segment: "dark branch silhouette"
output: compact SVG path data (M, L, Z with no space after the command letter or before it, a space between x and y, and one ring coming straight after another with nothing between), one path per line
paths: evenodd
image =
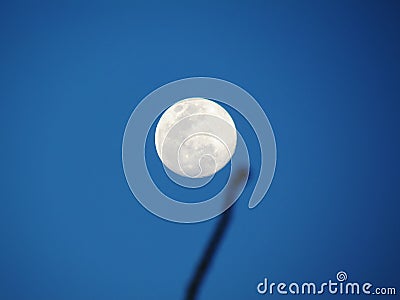
M186 296L186 300L195 300L202 282L209 267L215 255L219 245L225 233L230 221L233 207L230 207L222 213L216 226L215 230L212 235L207 246L203 255L197 267L190 283L187 290ZM227 190L226 200L226 204L230 204L234 199L237 185L246 178L247 172L244 170L240 170L235 176L233 180Z

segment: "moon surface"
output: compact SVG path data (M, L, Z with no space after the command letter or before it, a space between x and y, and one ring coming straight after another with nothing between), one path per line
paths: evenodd
M235 151L237 139L237 134L235 125L229 113L221 106L215 102L204 98L187 98L176 103L168 108L161 117L157 125L155 133L155 144L158 156L166 167L175 173L182 176L194 178L200 178L210 176L214 174L224 167L230 160Z

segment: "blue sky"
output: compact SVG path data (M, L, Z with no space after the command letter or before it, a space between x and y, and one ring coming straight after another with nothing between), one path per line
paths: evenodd
M274 130L278 153L276 173L268 194L256 209L248 210L246 193L236 204L231 225L201 290L200 299L255 299L270 297L257 295L256 286L265 276L274 281L325 281L334 278L338 271L345 270L352 281L371 281L376 286L398 286L400 261L399 256L399 129L400 5L395 1L288 1L132 2L56 2L3 1L0 5L0 187L0 299L182 299L188 281L215 224L215 220L197 224L178 224L162 220L149 213L135 200L125 180L121 160L122 139L125 125L135 106L150 92L168 82L192 76L209 76L228 80L242 87L255 97L266 112ZM258 148L250 130L245 130L249 147ZM257 157L255 153L251 158L257 167ZM247 124L237 116L241 127Z

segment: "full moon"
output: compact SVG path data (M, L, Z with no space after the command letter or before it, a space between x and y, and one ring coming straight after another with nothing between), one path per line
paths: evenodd
M215 102L204 98L189 98L180 101L169 107L162 115L157 125L155 133L155 144L158 155L164 165L170 170L179 175L194 178L200 178L210 176L214 174L224 167L231 159L236 147L237 138L236 127L229 113L221 106Z

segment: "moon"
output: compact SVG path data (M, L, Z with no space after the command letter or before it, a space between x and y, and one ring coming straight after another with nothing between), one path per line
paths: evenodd
M164 165L170 170L179 175L192 178L200 178L210 176L214 174L224 167L231 159L235 151L237 139L237 134L235 125L229 113L221 106L215 102L204 98L187 98L176 103L169 107L162 115L156 127L155 134L155 145L158 156Z

